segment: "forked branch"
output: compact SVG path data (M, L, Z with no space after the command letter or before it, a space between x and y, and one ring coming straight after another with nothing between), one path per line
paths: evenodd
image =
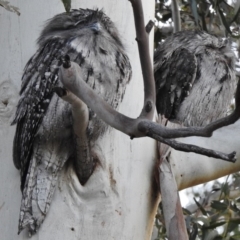
M116 111L102 99L81 79L80 68L78 65L72 62L61 67L60 72L60 78L64 86L83 101L104 121L112 127L128 135L132 138L139 137L143 137L147 136L164 143L178 150L188 152L193 152L211 157L218 158L231 162L236 162L235 153L225 154L220 152L191 145L181 143L171 139L172 138L188 137L193 136L210 137L216 129L232 124L238 120L240 116L240 83L237 87L236 98L236 108L232 114L228 116L210 124L203 128L197 127L174 129L170 129L163 126L152 121L155 105L155 86L152 65L150 56L148 34L145 28L142 5L141 0L129 0L132 4L135 21L136 32L142 71L144 83L144 93L145 95L143 108L140 116L136 119L130 118Z

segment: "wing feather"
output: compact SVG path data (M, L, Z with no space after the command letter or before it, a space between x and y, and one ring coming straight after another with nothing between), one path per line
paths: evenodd
M188 95L196 76L197 65L197 61L195 55L188 50L182 47L179 47L167 56L162 55L161 60L158 60L158 67L155 68L155 78L157 95L156 100L156 104L158 113L164 115L167 119L171 120L175 118L179 109L180 105L183 101ZM161 53L157 52L158 56L161 56Z

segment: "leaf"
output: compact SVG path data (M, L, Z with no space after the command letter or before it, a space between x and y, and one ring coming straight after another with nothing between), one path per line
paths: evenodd
M237 10L235 15L231 21L230 24L231 24L237 20L238 16L240 13L240 4L238 9L239 10Z
M225 203L220 202L216 200L214 200L213 202L212 200L211 207L217 210L219 210L223 211L227 209L228 207L229 206Z
M240 218L232 218L232 220L231 218L229 222L238 224L239 226L240 222Z
M208 226L203 226L204 229L214 229L215 228L223 225L226 224L226 221L218 221L220 222L215 222L211 224Z
M218 4L218 9L219 15L225 28L230 35L235 38L240 38L240 35L234 35L231 30L229 25L224 15L224 14L219 5Z
M197 216L194 220L193 218L193 222L197 223L202 222L204 226L209 226L209 222L210 223L208 218L204 217L200 217L202 216L198 217Z
M195 223L193 223L192 230L189 237L189 240L195 240L197 236L198 230L198 225Z
M217 236L212 240L226 240L228 239L221 237L223 236Z
M172 16L172 14L169 10L168 13L166 10L162 15L161 21L164 22L168 21Z
M240 210L235 203L231 203L230 205L230 209L235 212L240 212Z
M232 235L230 239L231 240L236 240L240 239L240 234L238 233L239 234Z
M234 229L238 228L239 224L239 220L238 222L235 222L230 220L227 226L227 232L229 233L233 231Z
M226 183L222 185L222 190L225 195L225 196L229 196L229 186L227 182Z
M207 212L205 210L198 201L194 198L195 203L196 203L203 215L207 216Z
M216 213L214 214L212 214L209 218L210 223L211 223L219 221L219 219L223 220L230 219L228 218L227 218L229 214L229 210L221 211L216 211L215 209Z
M226 29L230 34L232 34L231 30L228 24L223 12L222 11L218 5L218 11L221 18L222 22Z
M8 1L0 0L0 6L1 6L7 10L11 12L13 12L17 14L19 17L20 13L19 8L12 5L10 5Z
M207 229L204 230L203 228L203 238L202 239L206 240L210 240L214 239L219 236L218 232L216 230L212 230L210 231Z
M71 0L62 0L62 2L65 8L66 12L69 12L71 8Z
M182 206L183 214L186 215L191 215L192 213L187 209L183 207Z

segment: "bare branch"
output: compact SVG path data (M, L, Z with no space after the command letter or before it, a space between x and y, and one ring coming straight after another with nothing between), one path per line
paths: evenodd
M138 44L138 47L140 59L142 71L144 83L144 106L142 111L140 115L141 118L149 119L152 120L153 118L155 107L155 95L156 97L155 88L155 82L153 72L152 62L151 61L149 47L149 42L148 33L145 29L144 15L143 13L142 2L138 0L128 0L131 2L133 9L135 24L136 32L136 36L137 34L136 40Z
M209 149L204 148L189 144L185 144L178 142L174 140L168 139L163 138L157 135L146 135L162 143L164 143L173 148L180 151L187 152L192 152L196 153L210 157L218 158L229 162L236 162L236 153L235 151L229 154L225 154L218 151L216 151Z
M172 17L174 25L174 33L180 31L181 29L181 21L179 8L177 0L172 0L171 6L172 12Z

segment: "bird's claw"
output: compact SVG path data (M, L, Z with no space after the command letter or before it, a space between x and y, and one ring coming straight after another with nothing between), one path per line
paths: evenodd
M62 59L60 60L64 68L70 68L71 67L71 63L69 55L66 55L60 58Z
M67 95L67 90L65 88L61 87L54 87L53 91L57 93L56 94L60 97L63 97Z

